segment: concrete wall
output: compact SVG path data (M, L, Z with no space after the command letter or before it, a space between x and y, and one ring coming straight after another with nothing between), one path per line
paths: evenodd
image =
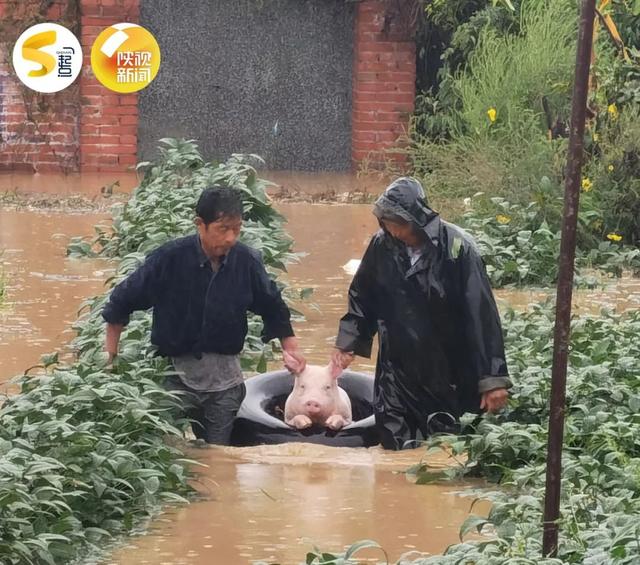
M156 140L166 136L196 138L204 155L223 159L234 152L257 153L265 159L268 169L345 170L351 168L351 126L354 5L343 0L221 0L209 1L141 0L140 23L154 34L160 45L163 59L160 71L154 82L139 94L138 156L147 159L154 155Z

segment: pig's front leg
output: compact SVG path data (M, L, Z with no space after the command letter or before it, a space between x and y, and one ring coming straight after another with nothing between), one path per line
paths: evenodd
M305 415L299 414L290 419L286 420L287 425L294 427L299 430L308 428L312 425L312 421L309 417Z
M325 423L325 426L332 430L337 431L341 429L350 423L350 421L347 421L342 415L338 414L334 414L328 418Z

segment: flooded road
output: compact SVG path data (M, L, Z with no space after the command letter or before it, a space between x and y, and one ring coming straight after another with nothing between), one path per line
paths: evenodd
M137 549L122 549L108 560L113 563L249 563L256 560L296 564L314 544L338 552L344 545L362 538L376 538L394 556L414 549L436 552L456 541L459 527L467 516L471 500L454 495L455 485L415 487L408 482L402 472L422 457L421 451L390 454L378 448L355 450L299 444L258 448L197 450L191 455L210 465L201 479L208 500L172 512L153 524L153 534L136 540ZM93 225L104 219L104 215L76 215L3 210L0 214L0 244L5 250L3 262L9 284L0 343L1 372L3 381L39 362L41 354L51 352L74 337L70 325L83 298L103 291L106 261L66 259L65 249L70 236L92 234ZM376 225L367 206L318 206L283 204L281 210L291 218L288 228L296 240L296 249L310 251L300 264L291 266L288 277L295 286L313 286L316 309L304 305L307 321L296 326L308 359L325 363L345 301L345 292L351 277L341 266L361 253ZM353 367L371 371L374 365L364 360ZM394 516L391 523L383 516ZM313 220L314 230L308 229Z
M62 196L81 195L91 198L101 196L103 186L117 192L128 194L139 184L139 176L134 173L103 173L71 173L67 175L48 173L4 173L0 174L0 193L43 194ZM377 194L385 188L387 181L378 174L368 175L355 175L337 172L315 173L292 171L259 171L260 177L274 184L268 188L268 193L280 193L284 195L330 196L350 192L358 192L366 194Z
M82 301L86 298L102 292L104 281L110 272L106 261L70 259L66 257L66 246L72 236L92 235L94 225L107 216L96 214L63 214L52 212L16 211L0 209L0 269L6 282L5 301L0 308L0 384L39 363L42 354L52 353L71 341L75 335L71 327Z
M455 493L470 486L456 484L417 486L408 481L403 471L423 455L422 450L388 453L379 448L362 449L334 448L304 444L286 444L248 448L214 448L198 451L199 458L211 466L205 476L216 483L208 483L210 500L169 512L156 521L151 535L131 540L129 546L115 552L104 564L117 565L160 564L248 564L257 561L286 565L302 563L307 552L315 546L326 551L342 552L344 545L363 539L374 539L385 548L393 563L401 554L411 551L438 553L457 541L459 527L468 515L474 497L461 497ZM378 563L382 557L382 552L369 550L358 554L361 559ZM489 504L481 503L474 506L474 513L487 515Z
M640 308L640 278L625 274L620 279L602 277L598 287L594 289L578 289L573 291L573 298L572 315L588 314L593 315L598 315L602 309L610 310L619 313ZM555 299L555 289L498 289L494 291L499 307L504 308L511 307L517 310L526 310L529 305L538 303L548 298Z
M302 303L296 306L306 316L306 322L294 326L305 354L311 362L321 364L328 363L337 331L339 319L345 314L348 287L353 275L344 268L351 259L360 258L372 235L377 229L377 221L371 212L371 206L358 204L342 205L314 205L295 203L278 203L277 208L287 219L287 230L295 240L294 250L307 253L298 263L290 266L286 277L293 286L313 288L309 303ZM371 361L357 357L350 368L367 372L373 372L375 360L374 356Z
M339 552L358 539L374 539L386 548L392 562L408 550L437 553L458 540L458 529L468 514L472 500L454 493L474 485L412 485L401 472L424 456L421 450L387 454L379 448L363 449L331 448L302 443L248 448L217 448L193 450L188 454L210 466L201 472L199 489L206 500L165 513L151 525L151 534L130 540L130 547L120 549L101 563L126 564L221 564L240 565L261 561L285 565L301 563L314 544L327 551ZM47 213L1 210L0 215L0 255L8 286L8 302L0 312L0 382L38 363L41 354L51 352L74 337L70 325L83 298L102 292L108 265L103 261L66 259L65 248L70 236L91 234L104 215ZM293 286L315 288L310 302L299 305L307 319L294 325L309 362L327 363L340 317L344 314L353 261L359 260L377 224L369 205L313 205L302 203L277 203L277 207L288 219L287 229L295 240L295 250L307 252L298 264L291 265L286 277ZM640 306L640 280L627 278L614 282L605 290L575 292L578 311L596 312L606 304L620 311ZM502 291L495 292L502 307L510 304L522 309L553 291ZM375 360L357 359L351 368L372 373ZM361 555L376 561L382 554L370 551ZM476 505L473 513L485 514L488 506ZM283 180L290 183L304 182L295 176Z
M15 193L24 195L39 194L60 197L79 195L91 198L101 196L103 187L111 187L111 190L129 193L139 184L138 176L134 173L71 173L67 175L48 173L43 174L37 173L33 174L21 173L5 173L0 175L0 193Z

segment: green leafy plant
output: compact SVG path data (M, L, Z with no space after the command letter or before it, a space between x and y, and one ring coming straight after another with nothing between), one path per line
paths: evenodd
M356 564L355 555L364 549L377 549L385 555L385 563L388 563L388 558L386 553L382 547L374 541L370 540L362 540L352 544L343 554L335 554L323 551L317 548L307 554L304 565L352 565ZM257 562L253 565L270 565L263 562Z
M557 280L560 245L560 231L562 202L556 189L547 178L543 178L540 189L537 194L537 200L526 205L514 204L504 198L498 197L488 198L481 193L467 200L467 210L462 216L461 225L473 235L484 261L493 286L498 287L513 285L550 286ZM584 211L581 221L579 243L576 253L576 284L589 286L597 284L597 278L592 275L582 275L589 269L595 269L613 276L621 276L625 270L640 272L640 249L634 246L625 245L618 241L602 240L594 242L591 225L594 216Z
M43 357L42 375L22 377L20 393L7 397L0 410L0 562L9 564L36 563L63 563L74 559L90 549L96 551L115 536L129 531L167 502L182 502L189 492L187 467L190 463L179 450L164 442L167 435L180 435L171 416L176 407L176 399L159 384L167 369L165 361L148 354L134 361L120 360L113 370L106 367L100 338L71 365L60 364L56 355ZM124 343L125 349L135 348L138 343L130 333ZM81 330L78 340L86 339Z
M495 198L473 199L473 208L459 221L477 237L495 285L515 284L549 285L556 280L572 77L575 61L577 6L572 0L515 2L512 9L502 3L427 2L426 9L431 25L450 31L442 40L448 42L436 86L418 96L407 149L416 175L422 178L431 200L437 202L446 198L468 198L480 192ZM637 48L637 6L632 2L616 0L607 8L617 23L626 45L626 60L603 27L598 35L590 105L595 117L588 124L578 240L578 266L591 267L619 276L626 267L637 271L640 211L638 117L636 89L640 66ZM595 282L593 278L583 277L581 282Z
M585 167L583 179L583 193L581 197L581 215L590 230L600 239L612 238L618 244L640 245L640 109L631 107L621 108L612 103L605 115L598 120L591 132L591 141L588 147L590 158Z
M466 54L456 73L443 78L436 99L423 98L413 126L409 153L416 174L423 177L431 194L465 197L480 191L495 195L527 198L531 186L537 185L542 177L559 178L562 170L555 156L564 147L561 142L549 142L547 138L547 119L545 104L555 119L566 119L570 101L572 69L574 64L576 20L574 3L564 0L557 2L528 2L522 4L517 25L507 22L497 25L499 18L482 11L467 24L474 30L465 36L460 35L450 48ZM510 11L503 8L488 8L505 17L513 18ZM427 112L421 112L426 103Z

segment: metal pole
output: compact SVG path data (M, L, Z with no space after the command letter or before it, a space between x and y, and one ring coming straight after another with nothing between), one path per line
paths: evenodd
M574 89L573 93L571 125L566 176L556 305L550 415L549 423L543 541L543 556L556 556L558 544L558 525L561 484L561 464L566 393L566 377L569 340L578 208L579 202L585 121L595 10L595 0L583 0L579 26Z

